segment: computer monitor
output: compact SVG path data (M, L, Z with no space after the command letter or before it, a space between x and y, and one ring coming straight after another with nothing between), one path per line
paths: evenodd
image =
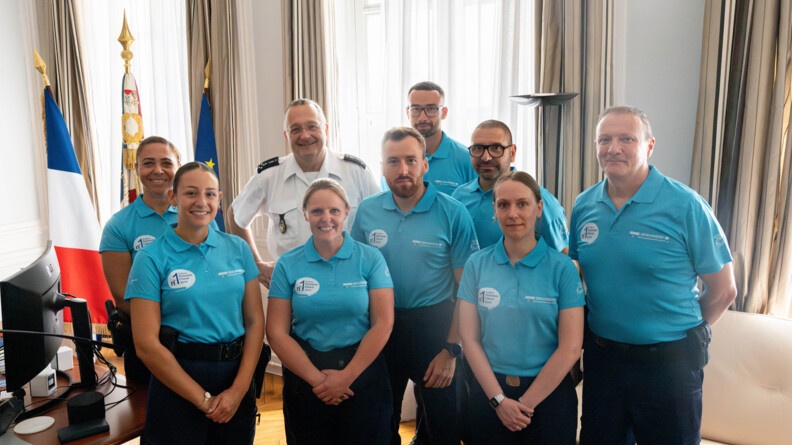
M27 267L0 282L0 305L2 309L2 330L18 330L59 335L63 335L63 316L64 298L60 293L60 270L56 254L50 241L43 254ZM23 334L19 333L3 333L4 346L6 385L8 392L19 390L49 365L57 354L63 339L56 336Z

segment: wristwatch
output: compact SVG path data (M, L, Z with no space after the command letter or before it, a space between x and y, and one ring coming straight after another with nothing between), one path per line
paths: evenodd
M204 400L201 405L200 408L203 409L203 408L208 401L212 398L211 394L207 391L205 391L204 396Z
M505 398L505 395L502 393L496 395L492 398L489 401L490 406L494 409L496 409Z
M451 357L456 358L460 357L462 353L462 347L460 344L456 343L447 343L449 342L445 343L444 349L448 352Z

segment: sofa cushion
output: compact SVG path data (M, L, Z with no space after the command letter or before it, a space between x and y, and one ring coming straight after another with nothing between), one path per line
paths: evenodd
M792 442L792 320L756 314L728 311L713 327L713 337L710 349L711 358L704 371L702 437L734 445L776 445Z

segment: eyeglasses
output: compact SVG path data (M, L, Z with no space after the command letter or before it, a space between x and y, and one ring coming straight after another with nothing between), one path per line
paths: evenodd
M307 130L309 133L313 133L317 132L322 128L320 124L316 123L310 123L303 126L301 125L296 125L288 128L288 132L289 132L291 136L297 136L302 133L303 129Z
M415 105L407 106L407 109L411 117L419 117L423 111L427 117L437 117L442 106L432 105L428 105L423 107Z
M506 146L498 145L500 144L486 145L475 144L468 147L469 152L472 157L478 158L482 157L485 151L486 150L492 158L498 158L504 155L506 149L510 148L513 144Z

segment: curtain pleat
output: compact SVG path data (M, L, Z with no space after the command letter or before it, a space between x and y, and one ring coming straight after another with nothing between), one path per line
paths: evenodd
M91 92L90 86L86 82L80 49L82 46L80 34L75 12L75 3L71 0L51 0L44 7L50 10L45 14L52 18L54 60L47 61L55 99L60 107L71 136L79 165L98 219L100 218L100 206L97 190L99 181L96 148L88 97Z
M601 177L593 145L595 126L600 112L612 102L612 39L613 1L589 2L577 0L537 0L536 5L536 40L538 44L536 69L537 93L576 92L581 94L561 107L553 106L545 107L547 127L543 129L545 148L544 153L537 153L537 172L545 172L538 180L558 198L569 215L576 197L581 191L599 181ZM537 120L537 127L543 123Z
M757 2L735 0L724 2L707 1L702 56L698 117L694 149L692 185L710 199L728 237L733 254L738 294L734 306L739 310L792 317L792 297L788 283L792 275L792 238L790 234L792 188L789 177L792 166L788 150L790 143L790 95L792 80L790 45L792 38L792 0L772 0Z
M228 214L227 210L239 190L237 167L240 125L237 108L242 99L238 96L242 93L237 82L237 77L240 63L238 50L239 46L236 29L237 14L236 3L220 0L187 0L188 24L187 28L189 53L188 60L188 74L190 86L191 113L193 128L193 142L196 135L204 84L204 68L211 57L211 68L209 90L209 99L212 109L212 116L219 161L220 185L226 199L222 200L224 215ZM251 166L245 171L253 171Z

